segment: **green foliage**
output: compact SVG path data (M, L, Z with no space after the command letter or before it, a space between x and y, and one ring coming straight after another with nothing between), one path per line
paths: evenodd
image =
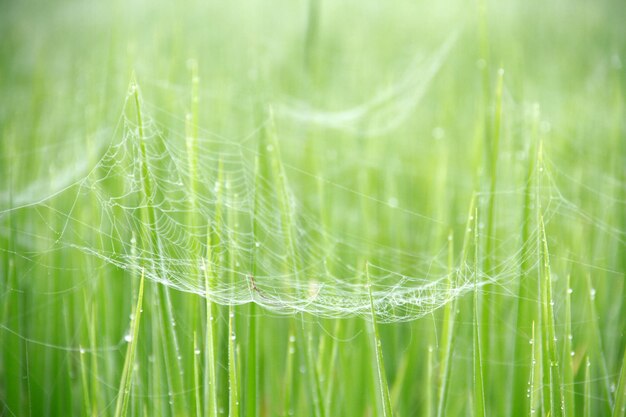
M5 3L0 8L0 416L369 416L624 416L626 404L626 120L624 116L625 6L624 1L514 1L444 2L305 1L163 2L157 1L35 0Z

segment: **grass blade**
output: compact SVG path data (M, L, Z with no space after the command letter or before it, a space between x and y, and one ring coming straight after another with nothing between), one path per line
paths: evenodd
M589 356L587 356L585 364L584 385L584 400L583 417L592 417L592 403L593 399L591 389L591 362Z
M115 417L122 417L126 416L129 402L132 385L132 381L133 367L138 339L138 335L143 303L144 277L144 273L142 270L142 274L139 289L137 302L134 314L131 323L131 327L129 335L130 339L125 358L117 399L115 413Z
M587 288L589 296L589 308L591 331L591 337L593 349L592 352L595 362L599 367L598 369L605 400L603 413L609 415L613 407L613 401L612 392L610 386L610 378L606 361L606 356L604 351L600 326L600 321L598 317L596 303L596 289L592 286L591 277L588 273L586 277Z
M539 404L539 396L537 395L536 382L536 377L539 366L537 362L538 351L538 343L536 343L535 323L533 320L532 326L532 330L530 342L531 346L531 358L530 375L528 383L528 391L527 396L529 400L529 409L528 407L530 417L535 417L537 408Z
M554 301L552 297L552 279L546 232L543 218L541 215L539 220L540 228L541 250L541 265L542 287L541 293L542 307L542 325L543 359L544 407L549 406L550 416L558 416L562 415L564 402L561 391L560 361L558 357L556 344L557 338L555 330L554 309Z
M193 399L192 404L194 405L196 417L200 417L202 414L202 410L200 390L200 373L199 356L201 352L198 346L197 334L194 330L193 337L193 373L194 387L192 393Z
M215 347L216 319L216 306L211 302L210 293L212 287L210 282L214 279L212 266L211 235L210 225L207 232L207 260L204 265L206 323L206 346L205 369L204 404L204 415L210 417L217 417L218 413L217 394L216 359Z
M248 319L247 364L247 384L245 397L246 405L246 416L251 417L256 417L258 414L257 406L258 398L258 390L257 386L259 377L257 358L258 352L257 347L258 343L257 336L257 306L254 300L249 305ZM259 156L257 155L255 159L254 171L255 175L254 191L252 228L254 245L252 250L251 263L250 267L253 278L259 274L257 258L259 257L257 243L261 240L259 223L260 214L259 212L261 187L260 180L261 178ZM255 296L253 289L252 298Z
M539 122L539 108L535 106L532 119L530 142L525 180L521 232L521 248L519 264L520 266L517 302L516 335L514 358L520 361L522 365L514 369L513 394L510 412L524 412L527 405L526 399L522 394L526 389L527 379L533 365L526 365L534 347L529 347L528 340L528 334L532 324L538 322L537 290L538 286L536 276L531 273L532 267L533 251L536 247L535 240L532 236L533 221L534 217L532 207L535 202L533 188L535 184L535 170L538 157L536 147Z
M391 417L393 416L389 391L385 370L382 348L382 343L380 337L374 305L372 290L372 285L370 280L368 263L366 263L366 276L369 293L370 306L371 312L372 326L374 337L374 343L376 359L377 373L378 386L383 417Z
M454 336L456 305L455 299L444 306L443 321L443 326L442 333L443 337L441 346L440 369L438 377L437 410L437 416L442 417L444 412L447 392L448 381ZM454 244L453 233L450 232L448 238L448 271L449 287L450 291L454 287L453 278L456 276L453 270L454 260Z
M311 325L306 326L303 322L303 335L306 339L304 346L307 366L308 370L307 374L309 378L309 383L312 399L314 414L317 417L325 417L324 401L323 400L320 380L319 371L314 358L316 355L313 345L313 329Z
M437 410L437 417L443 417L445 414L445 409L448 393L449 377L451 370L451 363L455 337L455 317L458 304L456 298L451 302L447 303L444 309L444 326L442 331L443 337L441 351L439 381L438 379L439 386ZM450 289L454 286L453 278L456 279L464 273L470 241L475 209L475 194L473 194L470 201L465 227L465 231L461 250L459 267L456 271L452 271L454 263L454 235L450 233L448 239L448 272L450 275Z
M291 416L294 412L293 407L294 407L292 395L292 389L294 382L294 370L293 372L294 364L294 359L296 348L296 341L295 332L293 328L293 322L291 322L288 334L286 365L283 381L284 385L284 401L282 413L283 417Z
M235 321L235 307L231 303L228 310L228 369L229 391L229 417L239 417L239 390L238 351ZM229 203L227 213L227 217L229 228L228 255L229 271L228 273L231 284L234 287L236 277L237 255L237 249L235 237L235 233L238 226L237 215L234 209L235 205L234 196L229 193L227 196ZM230 183L231 178L227 176L227 184Z
M229 417L239 417L239 398L238 375L236 355L236 334L234 324L235 315L233 306L229 306L229 329L228 352L229 389Z
M477 220L478 214L476 209L474 216L474 270L473 314L473 359L474 381L474 417L485 417L485 400L483 382L483 370L479 321L478 274L478 222Z
M575 415L574 384L574 368L573 359L574 353L572 343L573 338L572 334L571 313L571 288L570 275L568 275L566 285L565 308L565 325L563 351L562 357L563 363L563 414L572 417Z
M626 349L624 352L619 380L615 396L615 403L613 411L613 417L624 417L626 414Z

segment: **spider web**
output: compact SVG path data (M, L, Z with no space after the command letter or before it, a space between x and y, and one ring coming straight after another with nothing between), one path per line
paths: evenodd
M510 212L499 213L496 228L504 238L497 241L495 265L488 273L480 269L486 255L479 253L476 260L465 252L451 265L448 259L447 240L435 243L441 250L434 254L379 244L362 235L330 230L321 216L299 201L287 174L304 173L325 186L369 200L393 216L405 216L419 220L426 230L441 227L441 221L401 207L394 201L385 202L285 162L280 155L281 138L277 135L272 109L254 130L242 138L229 138L197 128L188 120L185 134L161 124L151 113L164 115L166 111L142 99L133 82L112 141L100 140L95 148L101 155L90 170L83 161L73 174L79 178L72 182L69 168L51 180L53 195L40 199L42 184L33 184L11 198L16 208L3 211L28 210L33 221L17 233L25 250L20 255L42 265L46 254L55 251L77 251L125 270L143 271L147 278L173 288L207 297L220 305L236 305L254 302L277 313L305 312L329 318L371 315L370 290L376 314L381 322L407 321L422 317L479 286L491 283L503 285L518 278L520 261L536 266L539 230L535 227L523 245L517 233L502 233L519 228L519 205L504 205ZM585 213L561 194L550 175L559 168L550 160L536 168L535 176L547 166L551 170L542 175L548 179L532 188L532 193L547 196L543 215L547 224L556 215L585 217ZM472 212L467 218L466 240L484 240L482 220L475 231ZM524 187L513 186L497 193L507 198L523 198ZM346 218L355 217L362 223L376 220L348 207ZM623 243L623 231L595 222ZM476 195L480 205L493 194L479 191ZM299 189L300 193L316 193L315 198L322 198L323 191Z

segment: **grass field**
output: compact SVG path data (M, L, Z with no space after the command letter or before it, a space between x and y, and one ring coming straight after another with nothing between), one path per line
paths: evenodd
M4 1L0 2L0 416L407 416L626 416L626 4L622 1L355 1L303 0L293 1Z

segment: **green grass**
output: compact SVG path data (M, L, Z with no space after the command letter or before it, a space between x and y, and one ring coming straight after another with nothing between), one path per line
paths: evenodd
M365 416L543 416L625 416L626 398L626 117L624 111L626 45L625 6L621 0L437 2L307 1L188 2L69 0L30 0L0 4L0 401L0 416Z
M115 411L115 417L126 416L127 414L130 396L132 387L133 369L137 344L137 339L142 309L144 282L144 277L142 273L137 303L134 314L131 320L132 322L131 329L127 338L129 343L124 361L124 366L122 372L122 377L119 386ZM81 354L81 368L85 369L82 360L82 351ZM85 386L82 387L86 396L88 394Z
M393 415L386 373L384 364L382 343L377 322L376 311L374 304L372 292L372 285L369 273L369 267L366 263L366 274L367 284L369 291L370 306L371 312L372 329L374 338L373 342L374 346L376 361L376 368L380 405L383 417L392 417ZM427 363L430 364L430 355ZM427 375L431 375L430 371ZM429 347L429 352L431 351Z

